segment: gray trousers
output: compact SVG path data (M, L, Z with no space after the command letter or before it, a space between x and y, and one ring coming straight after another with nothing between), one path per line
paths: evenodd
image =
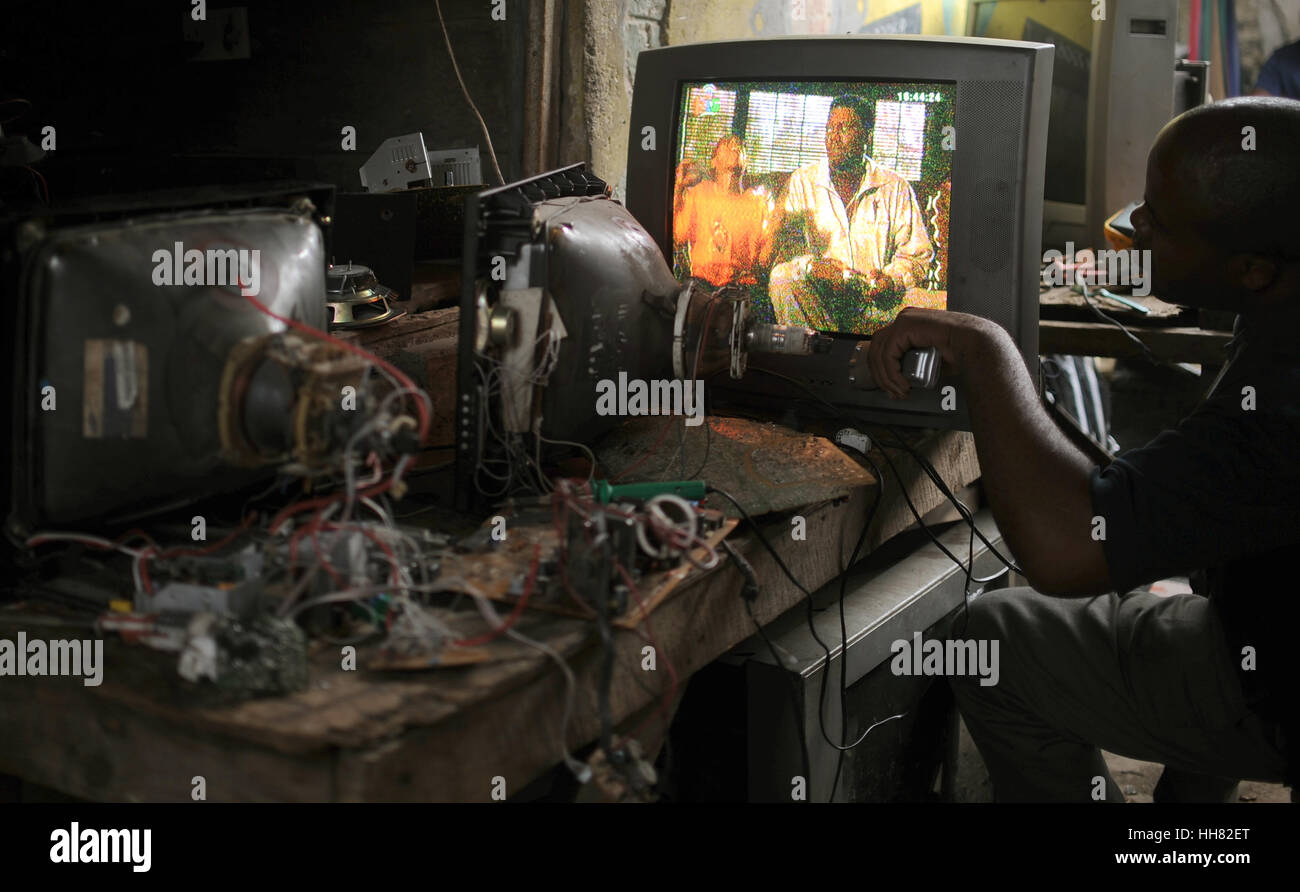
M965 629L958 617L955 638L998 640L1000 674L996 685L981 687L976 676L950 678L961 713L989 769L996 797L1002 801L1091 801L1098 798L1123 802L1123 794L1108 772L1099 749L1167 766L1155 793L1156 801L1221 801L1234 798L1238 779L1279 782L1286 771L1281 732L1247 709L1235 668L1241 656L1230 654L1217 614L1205 598L1193 595L1157 596L1145 592L1080 599L1053 598L1026 587L987 592L971 601Z

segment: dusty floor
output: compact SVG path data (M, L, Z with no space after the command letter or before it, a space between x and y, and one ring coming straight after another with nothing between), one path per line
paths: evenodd
M1151 802L1153 789L1158 781L1162 770L1162 765L1130 759L1106 752L1105 757L1114 780L1120 784L1126 798L1133 802ZM1244 781L1239 786L1239 802L1291 802L1290 791L1281 785ZM1157 582L1150 586L1152 592L1166 597L1192 591L1185 578L1175 578Z
M964 721L959 724L960 741L956 782L952 800L960 802L993 802L992 786L982 759L969 736ZM1120 786L1127 802L1148 803L1153 802L1152 793L1164 768L1160 764L1140 761L1105 752L1104 756L1112 776ZM1278 784L1243 781L1239 787L1239 802L1287 803L1291 801L1290 790Z
M1139 761L1108 753L1104 753L1110 772L1129 802L1152 802L1152 792L1160 776L1163 767L1159 764ZM1291 802L1290 791L1282 785L1244 781L1239 786L1239 802Z

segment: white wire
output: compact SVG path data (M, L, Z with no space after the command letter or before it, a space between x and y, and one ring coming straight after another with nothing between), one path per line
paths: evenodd
M41 531L32 534L24 541L27 547L32 548L45 542L72 542L95 545L108 550L114 550L131 557L131 568L134 594L138 596L144 592L141 564L145 555L150 549L134 549L101 537L86 533L55 531Z
M505 181L498 163L488 128L469 92L456 61L451 41L438 0L435 0L435 7L446 46L452 66L465 98L478 122L485 141L487 152L499 184L504 185Z
M480 451L476 457L477 469L493 479L505 484L496 493L487 493L476 479L475 486L481 494L493 497L504 495L516 481L541 494L553 491L553 483L542 470L540 452L542 439L540 434L541 418L536 419L532 433L536 439L532 456L521 448L514 437L509 437L496 429L491 408L493 395L500 397L503 377L508 376L520 386L545 386L559 359L562 338L554 328L548 328L535 338L532 351L535 355L541 343L546 342L542 357L529 373L521 373L509 367L497 357L481 352L474 354L481 362L476 364L476 371L482 381L482 415L487 431L505 451L506 459L491 460L492 464L506 464L507 472L503 477L489 469L481 453L482 440L480 436ZM578 446L586 451L592 463L588 481L594 473L595 456L581 444L560 441L546 440L550 442ZM526 468L533 478L531 483L518 477L516 465Z
M343 470L345 479L345 497L344 508L341 518L346 521L350 516L356 497L356 484L353 457L353 453L357 442L363 437L387 423L392 423L386 413L390 402L409 393L420 394L419 390L400 386L384 397L368 419L349 438L345 446L342 457ZM392 486L396 486L400 479L395 469ZM399 467L404 467L399 460Z
M573 757L567 746L568 731L576 695L576 680L571 669L561 655L547 644L530 638L511 628L504 631L507 636L546 655L555 662L563 674L566 685L565 701L559 737L559 750L566 765L583 783L590 774L587 766ZM482 615L494 629L499 629L504 623L489 599L478 589L466 580L459 579L465 590L472 596Z
M110 550L115 550L133 557L138 557L143 551L131 548L101 537L90 534L75 532L53 531L40 531L32 534L25 540L25 544L29 549L46 541L55 542L78 542L82 544L91 544Z
M393 519L389 515L385 509L370 497L366 496L361 498L361 503L366 507L370 508L383 522L386 527L391 528L394 526Z
M578 448L587 456L589 463L589 471L586 480L589 485L592 482L597 464L594 452L587 446L579 442L547 438L538 434L539 439L550 444L573 446Z
M507 636L544 654L557 664L563 675L566 687L564 707L558 744L560 752L567 766L583 781L590 775L585 764L573 758L567 746L567 736L576 697L576 678L562 655L544 642L537 641L510 627L503 631ZM500 629L504 622L484 593L464 577L446 577L432 584L412 586L412 589L428 593L446 592L467 593L473 598L481 614L494 630ZM312 607L333 603L349 603L372 594L390 590L388 586L373 585L356 587L319 596L297 606L290 615L295 616ZM416 624L427 622L435 626L444 639L455 634L436 619L433 614L410 602L403 609L410 608L410 621Z

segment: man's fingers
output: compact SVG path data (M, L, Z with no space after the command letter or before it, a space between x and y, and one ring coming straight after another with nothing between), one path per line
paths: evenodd
M868 347L868 363L875 381L880 388L895 397L905 396L909 388L908 383L901 373L901 358L907 347L900 346L898 322L878 331Z
M886 379L892 392L899 397L906 396L910 389L910 383L902 373L902 358L911 345L911 339L907 337L908 327L904 324L889 341L885 358L885 365Z

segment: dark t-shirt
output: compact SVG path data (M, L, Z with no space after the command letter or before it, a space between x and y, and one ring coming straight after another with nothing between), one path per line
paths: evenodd
M1231 358L1210 395L1172 431L1166 431L1146 446L1126 453L1092 475L1091 494L1095 514L1106 519L1104 549L1113 584L1119 593L1175 574L1200 579L1222 619L1233 655L1253 647L1256 668L1245 669L1241 655L1236 662L1248 703L1259 715L1281 722L1287 730L1293 776L1296 772L1297 693L1300 689L1300 648L1293 639L1300 633L1300 597L1292 574L1300 554L1300 346L1283 332L1269 331L1240 317L1228 352Z
M1272 54L1261 69L1256 86L1273 95L1295 99L1300 99L1300 40L1280 48Z

